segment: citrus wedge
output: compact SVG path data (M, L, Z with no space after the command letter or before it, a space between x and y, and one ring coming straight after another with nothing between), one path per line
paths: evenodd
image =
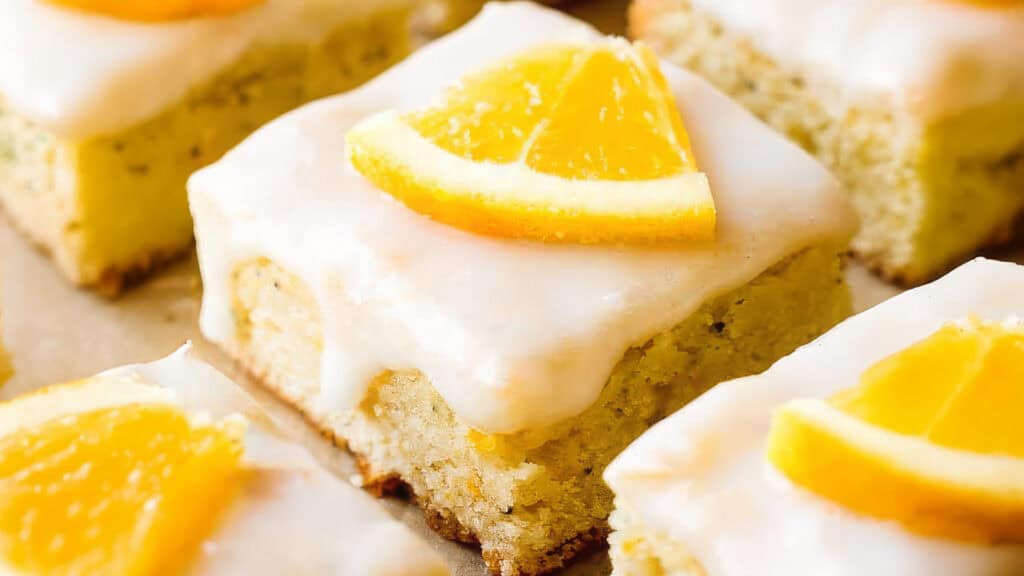
M447 91L439 104L409 113L385 112L361 121L347 135L347 153L353 166L373 183L412 209L436 220L475 233L504 237L580 243L708 239L714 235L715 210L706 175L699 171L671 91L649 49L618 38L595 43L548 45L527 51L467 77Z
M923 341L876 364L865 372L858 386L839 393L827 400L803 399L787 403L775 414L768 443L768 459L795 483L861 514L899 522L912 531L942 538L990 543L1024 543L1024 331L1020 327L971 321L947 325Z
M215 424L193 422L158 389L143 384L106 379L57 387L0 405L0 416L21 414L17 423L0 429L0 573L35 574L144 575L179 572L199 542L204 538L237 484L245 422L234 417Z
M261 3L264 0L47 0L54 4L82 11L89 12L126 20L143 21L161 21L227 15Z

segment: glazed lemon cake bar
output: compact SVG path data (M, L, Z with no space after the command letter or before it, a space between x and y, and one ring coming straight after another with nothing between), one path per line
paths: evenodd
M609 466L604 476L616 494L611 553L616 576L736 576L750 574L754 564L758 575L828 574L838 576L1010 576L1024 573L1024 393L1024 322L1024 266L978 258L925 287L907 292L844 322L763 373L722 384L648 431Z
M404 55L408 48L408 1L294 0L116 3L87 0L9 0L0 4L0 36L6 40L0 55L0 200L14 224L49 252L70 281L115 294L126 281L189 249L193 237L184 184L192 171L211 162L261 124L309 100L342 91L361 83Z
M468 26L422 49L363 88L304 107L266 126L188 182L204 289L200 329L269 387L359 457L366 486L385 492L407 486L436 530L451 538L479 544L491 572L508 576L553 571L583 550L604 543L612 496L599 475L608 461L646 428L720 380L758 371L847 316L851 305L839 258L856 226L852 210L825 169L700 79L672 66L662 66L645 47L603 37L578 21L531 3L492 3Z
M862 229L851 245L856 253L885 277L910 285L938 276L982 247L1009 239L1024 202L1024 7L1015 2L828 0L774 0L753 4L739 0L635 0L630 13L632 35L650 44L662 56L699 73L823 161L841 181L862 218Z
M0 404L0 572L22 576L64 574L139 576L166 574L278 576L283 574L397 576L444 576L449 573L444 560L367 496L321 469L305 450L285 439L273 422L241 389L203 361L187 346L171 356L152 363L122 367L72 383L51 386Z

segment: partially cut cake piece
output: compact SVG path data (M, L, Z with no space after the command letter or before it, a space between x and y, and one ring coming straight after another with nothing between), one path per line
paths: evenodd
M72 9L39 0L11 0L0 3L0 35L6 43L0 54L0 201L15 225L50 253L69 280L111 294L161 262L185 252L192 244L192 227L184 185L192 171L211 162L261 124L308 101L354 87L387 67L408 52L410 0L376 2L308 0L265 0L226 14L144 22Z
M698 78L671 66L659 66L643 47L601 37L593 29L555 11L527 3L494 3L464 28L436 42L357 91L309 105L263 128L189 183L204 290L200 329L265 384L359 457L367 486L385 491L407 484L437 530L449 537L480 544L486 564L497 575L537 574L557 569L581 551L603 544L612 497L599 475L608 461L643 430L719 381L760 370L848 315L851 306L840 263L856 220L834 181L821 166ZM704 205L709 184L716 214L686 212L706 239L628 243L608 241L609 229L578 225L585 217L618 216L620 207L656 191ZM539 170L555 150L580 156L569 168L585 172L574 182ZM627 137L626 127L643 133L686 158L656 156ZM680 177L630 183L637 170L682 170ZM346 161L348 155L375 182L401 173L405 188L378 188ZM532 122L560 107L567 115L539 123L531 138L508 118ZM373 155L383 148L396 153L410 174ZM582 244L547 227L563 224L593 244ZM528 210L561 202L577 206L536 216ZM566 121L581 122L595 132L554 129ZM583 77L607 81L607 89L584 90ZM414 144L381 137L383 125ZM596 141L609 142L606 155L589 152ZM628 108L651 104L649 114L630 115ZM614 175L605 181L588 177L595 171ZM360 148L346 150L346 137Z
M648 431L607 468L605 478L615 492L616 509L611 518L613 574L624 576L737 576L749 574L752 561L762 576L827 573L837 576L873 575L1008 576L1024 573L1024 502L1020 488L1024 479L1024 328L1024 266L978 258L930 284L898 296L844 322L762 373L722 384Z
M375 576L446 576L449 570L437 554L364 494L320 468L304 449L289 441L254 401L219 372L200 361L188 345L171 356L152 363L121 367L75 382L45 388L0 404L0 572L22 575L79 574L134 576L175 573L209 576L245 574L256 576L364 574Z
M694 70L822 160L840 180L861 216L862 229L851 245L856 254L885 277L902 284L915 284L934 278L984 247L1008 240L1024 204L1024 26L1024 7L1015 2L828 0L775 0L754 5L742 0L634 0L630 18L631 33L671 61Z

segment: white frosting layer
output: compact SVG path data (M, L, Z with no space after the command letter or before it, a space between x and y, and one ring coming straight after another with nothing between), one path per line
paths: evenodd
M344 22L378 10L408 4L409 0L265 0L262 4L228 16L153 23L131 22L58 7L41 0L3 0L0 4L0 102L61 137L82 138L115 132L148 119L178 101L192 88L208 80L242 56L255 42L315 42Z
M1010 3L1007 8L982 7L963 0L721 0L690 0L696 9L718 18L730 30L747 34L761 50L788 65L811 71L846 89L855 97L864 94L882 94L890 96L920 120L930 120L1010 98L1024 98L1024 5Z
M251 474L223 520L203 544L201 552L189 573L204 576L297 574L323 576L355 574L374 576L446 576L449 570L441 557L364 493L323 471L303 448L284 439L269 418L247 394L212 367L196 358L189 346L158 362L122 367L104 373L97 378L115 388L120 380L131 386L154 385L172 392L172 400L193 414L204 413L216 419L239 413L249 418L245 462ZM117 393L106 395L111 402L116 402Z
M621 506L630 509L647 528L666 534L687 548L705 569L708 576L792 576L799 573L838 576L1006 576L1024 574L1024 547L984 547L923 537L906 532L899 524L863 517L793 485L767 462L763 453L773 411L787 400L805 397L825 397L856 384L865 368L925 337L949 321L962 319L971 314L997 322L1024 313L1024 266L980 259L964 265L933 284L907 292L848 320L814 342L783 359L765 373L721 384L647 432L612 463L604 475Z
M466 28L420 51L364 88L296 111L262 129L219 162L193 176L189 186L204 284L201 329L214 342L231 343L236 329L231 313L231 274L240 263L267 256L304 280L319 302L325 328L320 389L332 409L347 410L359 402L372 378L385 369L421 369L460 418L477 429L505 433L546 424L580 413L594 401L624 350L683 320L708 299L744 284L787 255L824 241L845 242L855 228L855 218L833 180L818 164L696 77L666 64L665 72L674 89L700 165L708 174L719 213L717 241L665 248L552 245L483 238L432 221L405 208L367 182L345 163L344 134L357 120L384 109L419 107L459 77L508 55L547 41L594 38L594 30L557 12L526 3L492 4Z

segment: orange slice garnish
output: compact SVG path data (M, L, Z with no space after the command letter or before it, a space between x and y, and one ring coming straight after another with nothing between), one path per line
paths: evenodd
M712 238L715 226L715 209L706 176L699 170L672 93L653 54L646 47L617 39L595 43L551 45L533 49L469 76L447 91L439 104L409 113L387 112L369 117L347 134L347 151L352 165L368 179L412 209L441 222L476 233L503 237L575 242L688 240Z
M775 415L768 445L768 459L795 483L861 514L902 523L911 531L943 538L991 543L1024 543L1024 328L973 321L947 325L928 338L866 370L859 385L825 400L807 399L786 403Z
M17 415L15 425L5 425L0 433L0 572L18 574L77 574L129 576L179 572L208 533L238 483L244 421L233 417L217 423L195 422L160 395L142 391L142 385L112 386L108 383L92 388L87 380L0 405L0 416ZM106 398L90 398L90 388L98 394L138 390L137 401L121 405ZM74 406L93 406L78 413Z

